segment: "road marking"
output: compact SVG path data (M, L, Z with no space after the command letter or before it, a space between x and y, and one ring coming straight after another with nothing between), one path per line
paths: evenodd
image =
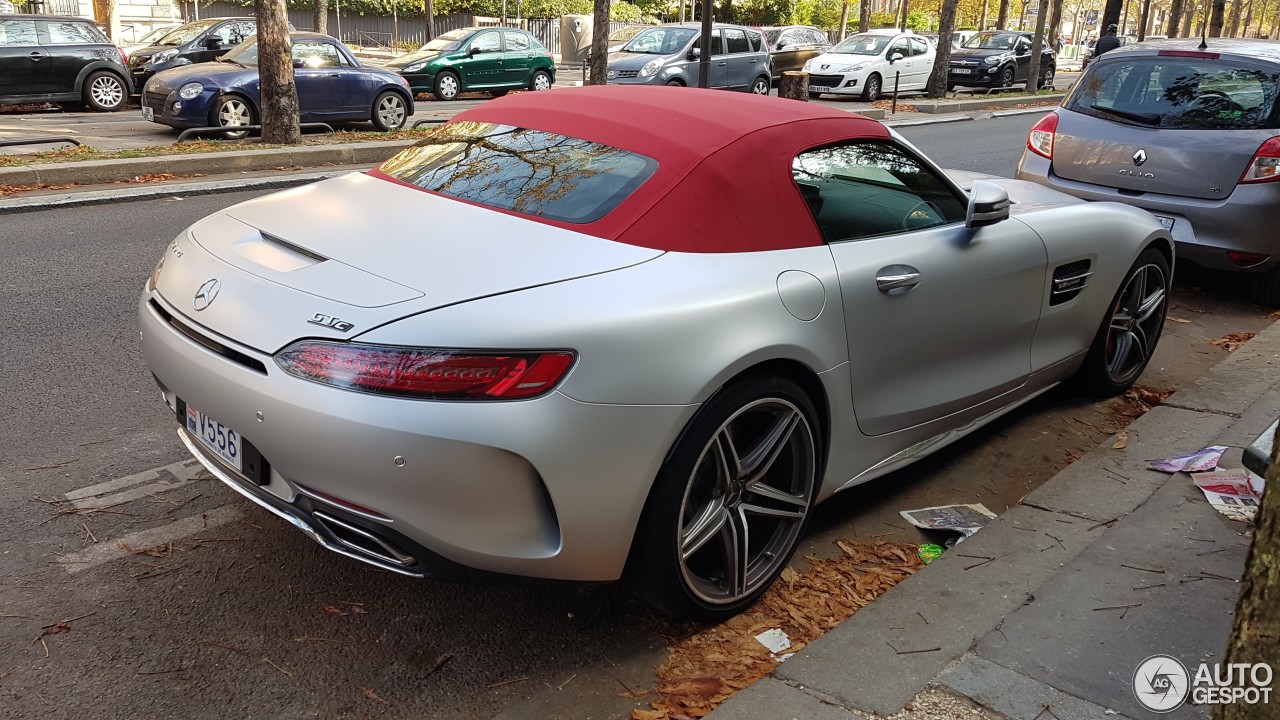
M212 479L195 458L186 460L66 493L65 497L78 509L106 508L161 492L173 490L198 480Z
M181 519L161 527L131 533L116 539L91 546L81 551L63 556L57 560L70 573L74 574L133 554L131 550L124 548L143 549L167 545L203 531L227 524L243 517L242 508L229 505L219 507L200 514Z

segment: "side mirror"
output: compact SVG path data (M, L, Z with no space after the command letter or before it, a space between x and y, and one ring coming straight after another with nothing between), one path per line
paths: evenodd
M691 48L687 54L687 59L690 61L698 60L700 57L700 48Z
M789 46L785 43L779 43L776 47L775 49L780 51L781 50L785 49Z
M221 39L215 35L209 35L201 42L206 48L215 49L222 46Z
M293 68L298 69L305 68L306 66L305 61L300 58L292 58L292 64Z
M900 52L892 53L888 59L889 63L892 64L903 59L904 56Z
M470 57L480 53L481 49L477 46L469 46L467 53Z
M1019 55L1025 55L1030 53L1030 47L1026 45L1019 45L1016 52Z
M1010 202L1007 191L1002 187L994 182L983 180L975 180L969 192L969 200L966 213L966 228L972 229L994 224L1005 220L1009 215Z

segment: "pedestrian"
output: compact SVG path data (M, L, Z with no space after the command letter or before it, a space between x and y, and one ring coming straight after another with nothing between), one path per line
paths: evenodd
M1117 30L1117 25L1113 23L1108 26L1107 32L1103 37L1099 38L1095 46L1093 57L1095 58L1106 52L1120 47L1121 43L1116 34Z

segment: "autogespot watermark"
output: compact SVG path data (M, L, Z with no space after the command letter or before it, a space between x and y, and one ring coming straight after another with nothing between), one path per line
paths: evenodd
M1155 713L1171 712L1187 702L1197 706L1238 703L1252 706L1270 703L1274 674L1269 664L1229 663L1199 663L1193 675L1181 661L1169 655L1153 655L1139 664L1133 675L1132 686L1136 698L1143 707Z

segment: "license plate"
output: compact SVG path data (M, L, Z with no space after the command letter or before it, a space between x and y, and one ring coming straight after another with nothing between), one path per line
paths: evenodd
M965 68L954 68L950 70L954 74L971 74L971 69Z
M1156 218L1160 223L1166 230L1172 230L1174 223L1174 218L1159 215L1155 215Z
M210 451L228 465L238 471L242 469L241 461L242 455L242 441L237 433L188 405L186 422L188 434L196 438Z
M144 120L150 121L154 121L154 112L152 108L145 106L141 107Z
M830 87L823 85L810 85L809 90L812 92L826 92L830 91Z

